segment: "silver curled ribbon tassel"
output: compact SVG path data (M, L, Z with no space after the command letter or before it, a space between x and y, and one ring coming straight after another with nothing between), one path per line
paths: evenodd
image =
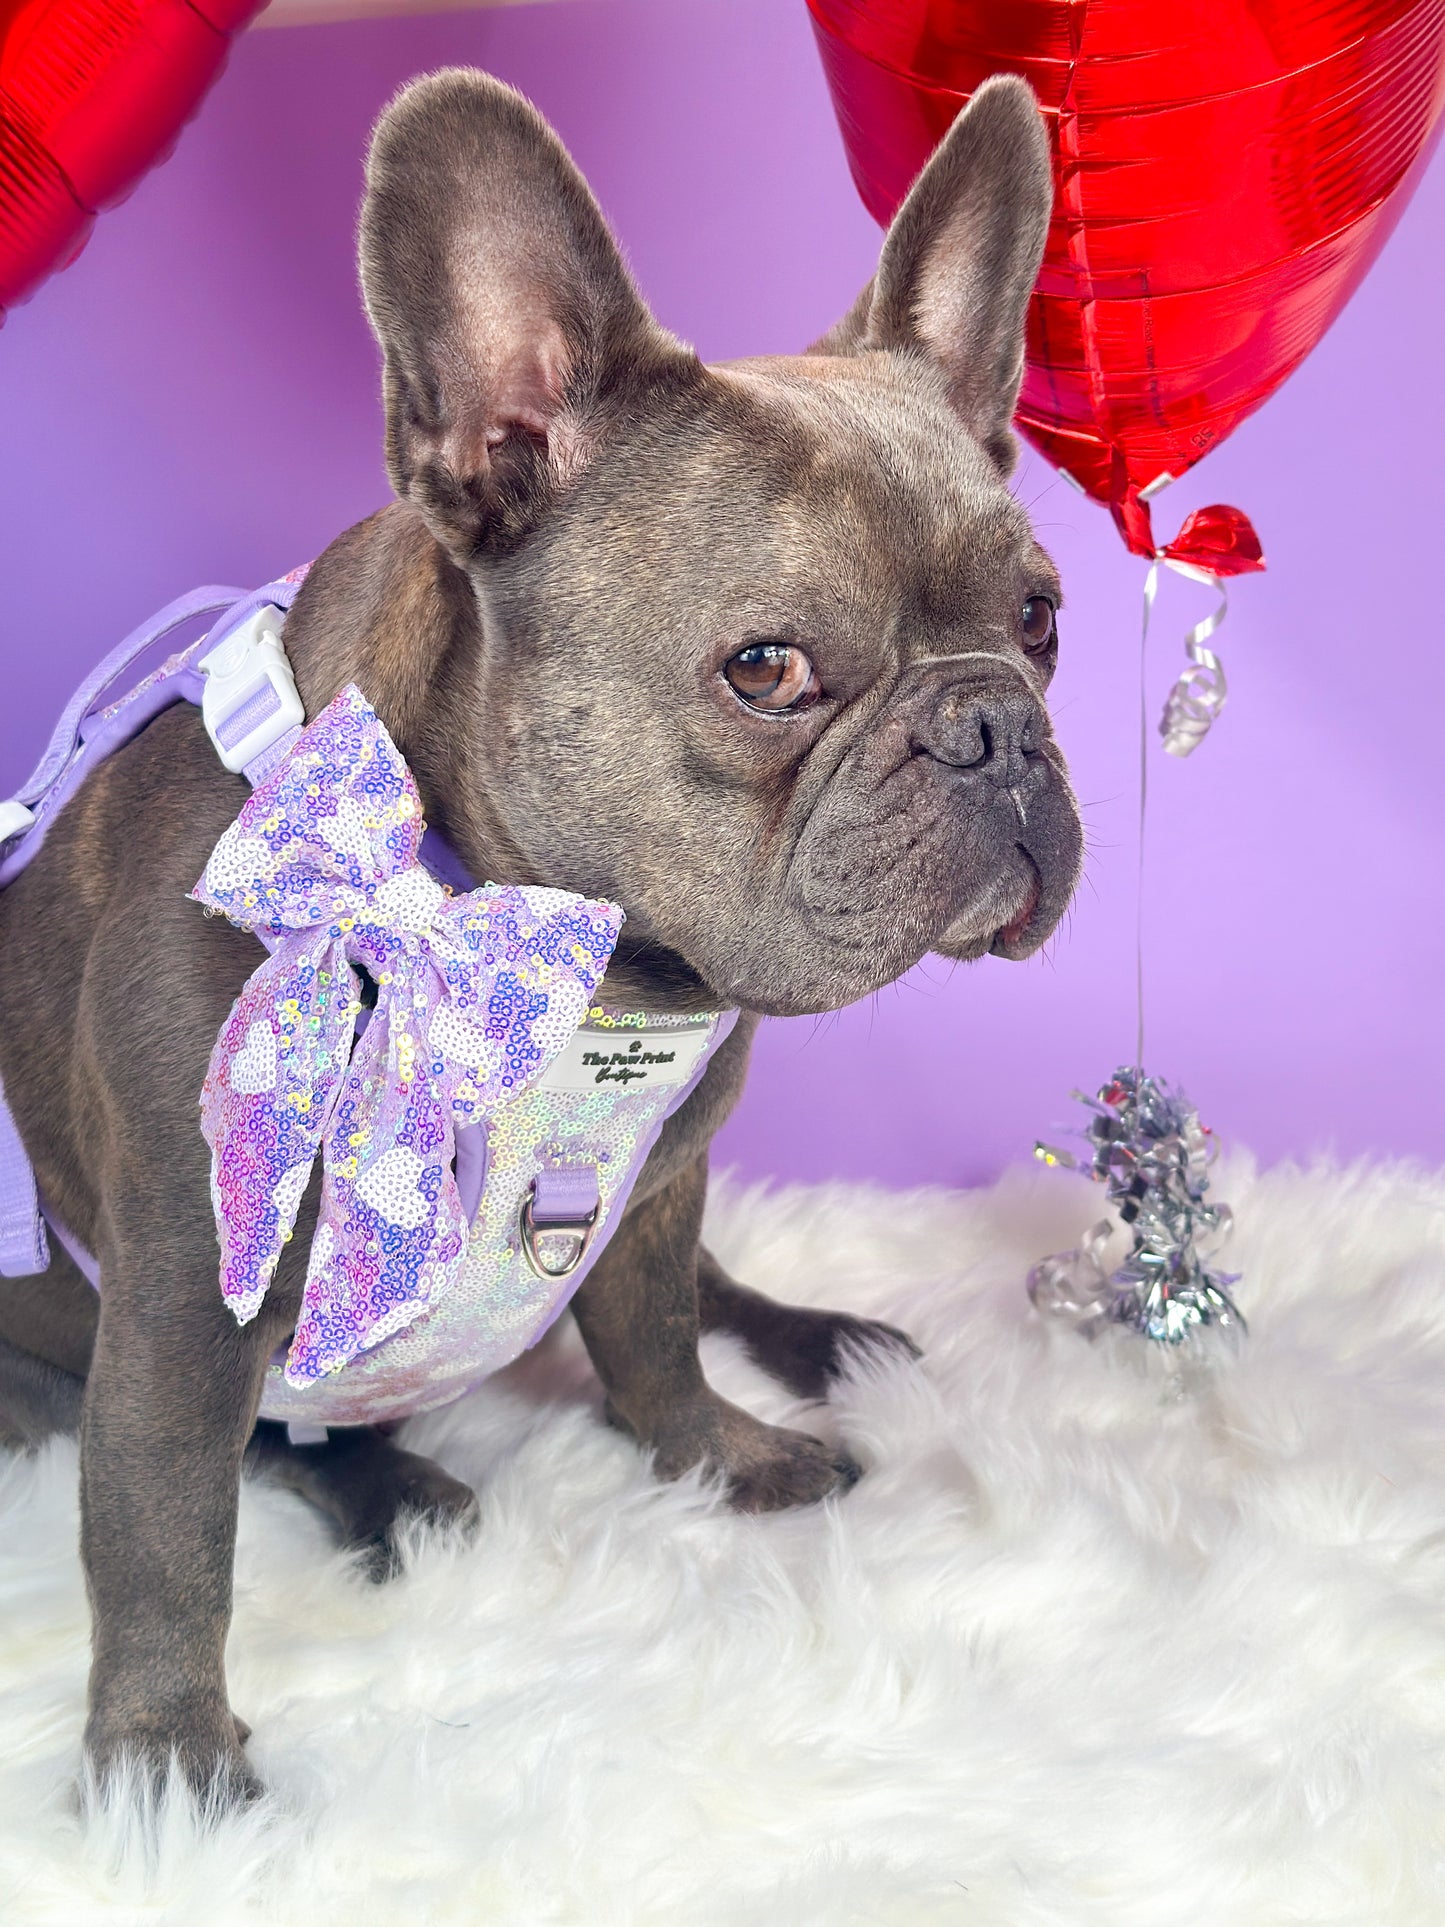
M1093 1115L1080 1135L1089 1147L1086 1157L1040 1143L1034 1153L1044 1163L1078 1169L1107 1187L1108 1199L1131 1236L1130 1251L1112 1271L1105 1271L1103 1252L1116 1227L1108 1217L1092 1227L1076 1249L1045 1258L1028 1274L1028 1293L1040 1312L1072 1320L1083 1334L1093 1339L1110 1326L1125 1328L1161 1346L1177 1347L1208 1327L1241 1337L1248 1327L1227 1291L1237 1277L1212 1270L1207 1261L1233 1227L1229 1206L1207 1201L1208 1175L1218 1144L1180 1092L1131 1068L1121 1068L1095 1097L1072 1093Z
M1161 566L1214 589L1220 598L1215 609L1187 632L1184 646L1190 662L1171 689L1158 727L1165 751L1176 757L1188 756L1203 739L1227 701L1228 686L1219 656L1205 646L1221 626L1227 613L1228 594L1220 577L1201 567L1160 553L1150 567L1144 590L1144 633L1146 638L1157 593Z

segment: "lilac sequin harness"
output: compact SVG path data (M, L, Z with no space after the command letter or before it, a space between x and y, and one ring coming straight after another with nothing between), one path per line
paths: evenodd
M310 1437L326 1426L397 1418L446 1404L531 1346L561 1313L606 1242L662 1125L695 1088L736 1013L677 1016L603 1008L594 998L623 919L618 907L550 889L472 884L452 852L426 829L412 774L364 696L352 686L306 725L280 642L284 617L304 569L252 595L206 590L173 605L111 654L72 700L34 777L0 812L0 887L21 870L90 769L176 700L199 702L221 760L256 786L191 893L205 909L251 930L267 949L219 1033L201 1099L201 1127L211 1148L221 1295L241 1323L259 1310L318 1158L322 1194L296 1333L268 1368L260 1412ZM45 1205L0 1090L0 1275L29 1276L48 1264L46 1225L99 1287L96 1263ZM145 657L181 623L220 613L206 635L134 681Z

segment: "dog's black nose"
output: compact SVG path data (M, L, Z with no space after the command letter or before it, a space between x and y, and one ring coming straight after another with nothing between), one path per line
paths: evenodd
M1023 781L1028 759L1039 752L1045 735L1038 704L1026 692L956 689L946 692L914 728L918 748L940 762L985 776L1001 788L1013 789Z

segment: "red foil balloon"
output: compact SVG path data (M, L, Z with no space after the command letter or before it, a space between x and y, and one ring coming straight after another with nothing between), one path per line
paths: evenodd
M85 244L97 212L123 198L155 162L165 157L223 67L231 36L257 13L266 0L0 0L0 312L27 297L52 270L68 264Z
M1131 550L1155 554L1147 500L1152 489L1184 473L1266 399L1317 343L1361 279L1393 227L1423 166L1445 102L1445 0L808 0L853 173L867 207L885 223L959 108L987 74L1013 71L1032 83L1049 121L1058 187L1055 214L1029 321L1028 362L1016 423L1042 453L1112 511ZM1254 534L1194 531L1209 540L1216 575L1263 566Z

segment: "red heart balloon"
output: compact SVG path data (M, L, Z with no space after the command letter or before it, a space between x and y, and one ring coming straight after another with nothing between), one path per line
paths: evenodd
M29 295L50 272L72 260L86 242L97 212L123 198L155 162L165 157L224 65L231 36L257 14L266 0L0 0L0 312Z
M1445 0L808 0L853 173L867 207L885 223L965 100L989 73L1016 72L1033 84L1049 123L1058 191L1047 251L1029 318L1028 359L1016 423L1029 440L1089 494L1110 506L1131 550L1155 553L1147 500L1151 489L1183 474L1268 397L1320 339L1383 246L1422 169L1445 102Z

